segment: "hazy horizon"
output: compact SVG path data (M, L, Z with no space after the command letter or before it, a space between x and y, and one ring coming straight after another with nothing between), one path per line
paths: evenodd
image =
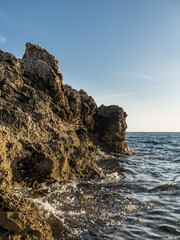
M180 131L175 131L177 132L171 131L130 131L128 130L125 132L130 133L180 133Z
M180 1L176 0L153 0L149 1L139 0L57 0L51 1L47 0L43 0L27 2L22 0L16 1L11 1L1 0L0 13L0 49L14 54L17 58L21 58L25 50L25 43L30 42L37 44L46 49L58 59L60 70L64 77L64 84L68 84L77 90L83 89L94 98L97 104L112 105L112 104L121 106L127 113L128 132L180 132L180 44L180 31L179 27L180 21Z

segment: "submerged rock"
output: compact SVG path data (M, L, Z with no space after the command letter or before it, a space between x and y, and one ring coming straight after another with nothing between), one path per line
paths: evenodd
M100 171L96 164L95 156L98 154L98 149L101 148L106 151L115 152L126 154L130 153L127 145L124 141L127 126L125 121L126 115L122 108L116 106L102 107L98 108L93 98L87 94L84 90L77 91L68 85L63 85L63 77L59 70L57 59L44 49L31 43L27 43L25 53L22 59L18 59L12 54L0 51L0 163L0 181L1 187L11 186L19 184L21 186L34 186L35 183L47 181L58 181L78 178L83 179L93 177L100 174ZM35 237L30 239L51 239L51 234L48 226L41 217L36 206L20 199L11 193L6 193L1 190L1 198L4 208L0 209L1 213L1 220L0 225L7 239L19 239L11 237L11 232L22 235L26 232L31 234ZM34 222L42 221L42 225L45 226L44 233L33 227ZM10 207L11 204L5 201L7 196L14 201L13 210ZM27 215L31 216L34 208L34 214L40 217L31 221ZM25 210L19 211L22 203ZM42 233L42 238L36 238L36 233L40 237ZM16 219L12 224L11 219ZM28 240L28 235L23 235ZM23 221L29 221L30 225ZM6 222L8 227L5 227Z

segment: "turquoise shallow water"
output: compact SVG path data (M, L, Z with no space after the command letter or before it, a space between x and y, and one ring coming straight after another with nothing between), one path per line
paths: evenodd
M141 240L148 239L157 239L161 240L168 239L180 239L180 133L127 133L127 142L134 156L119 156L102 154L102 156L97 158L98 164L106 176L85 182L71 182L64 184L57 183L49 185L43 184L39 189L35 190L30 189L26 190L22 189L17 189L17 193L33 200L38 203L44 216L53 225L56 230L56 239L63 239L63 236L60 225L69 228L73 236L86 240L104 239L121 240L125 239L132 240L137 239Z

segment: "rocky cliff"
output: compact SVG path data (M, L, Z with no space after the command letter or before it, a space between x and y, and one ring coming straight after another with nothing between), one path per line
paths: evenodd
M117 106L102 107L98 108L93 98L89 96L84 90L77 91L68 85L63 85L63 79L62 75L59 71L57 59L44 49L36 45L27 42L25 54L22 59L18 59L10 53L0 51L0 151L0 179L1 187L0 210L0 221L2 239L21 239L20 236L25 236L25 239L51 239L52 235L50 227L42 218L36 205L32 205L26 200L20 199L11 192L7 193L4 189L8 186L13 186L18 184L22 186L32 186L38 182L51 181L59 181L78 178L83 179L99 175L100 171L96 164L95 157L100 149L107 151L123 154L129 154L130 152L125 142L125 131L127 127L125 120L126 114L123 109ZM29 224L26 215L30 216L32 209L40 219L33 220L40 222L45 228L42 232L33 227L33 223ZM14 205L6 201L6 198L13 199ZM34 236L34 238L27 238L28 234ZM19 219L17 225L13 219Z

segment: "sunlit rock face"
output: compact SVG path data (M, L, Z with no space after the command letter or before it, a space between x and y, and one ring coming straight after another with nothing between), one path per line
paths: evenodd
M0 52L1 65L0 68L0 91L1 95L0 108L0 134L6 143L6 146L2 146L10 156L3 156L3 159L7 158L9 162L8 168L11 169L9 176L13 181L31 183L35 181L43 181L47 179L64 180L70 179L91 177L99 173L98 169L95 162L95 157L96 148L93 143L89 138L88 132L93 130L94 124L93 114L95 114L97 107L93 99L86 94L83 90L77 91L67 86L62 86L62 75L59 71L58 66L58 61L45 50L38 46L27 43L25 54L21 60L16 59L12 54Z
M52 231L50 226L44 219L41 215L40 211L36 204L25 199L20 198L14 194L9 191L0 188L0 239L6 240L4 239L21 240L19 239L47 240L45 239L53 240Z
M121 107L116 106L102 107L98 108L93 98L87 94L84 90L77 91L68 85L62 85L63 77L59 70L57 59L44 49L31 43L27 43L25 53L22 59L16 59L16 57L9 53L0 52L0 92L1 96L0 103L0 136L3 140L1 147L5 150L1 159L6 159L1 171L4 180L3 170L9 169L7 175L8 181L31 183L35 181L43 181L47 179L65 180L70 179L91 177L99 173L95 160L98 146L108 151L113 151L123 153L128 153L126 143L124 143L125 137L126 124L125 119L126 115Z
M99 149L124 154L130 153L125 141L125 131L127 126L125 121L126 115L123 110L117 106L102 107L98 108L93 98L87 94L84 90L77 91L68 85L63 85L63 77L59 70L57 59L46 50L34 44L27 43L25 52L22 59L18 59L12 54L0 51L0 185L0 228L2 233L0 239L52 239L52 233L49 226L40 214L36 205L31 204L27 201L16 196L12 193L8 187L19 186L32 186L45 181L49 182L91 178L100 175L100 169L97 167L95 158L98 153ZM34 218L30 217L34 214Z

